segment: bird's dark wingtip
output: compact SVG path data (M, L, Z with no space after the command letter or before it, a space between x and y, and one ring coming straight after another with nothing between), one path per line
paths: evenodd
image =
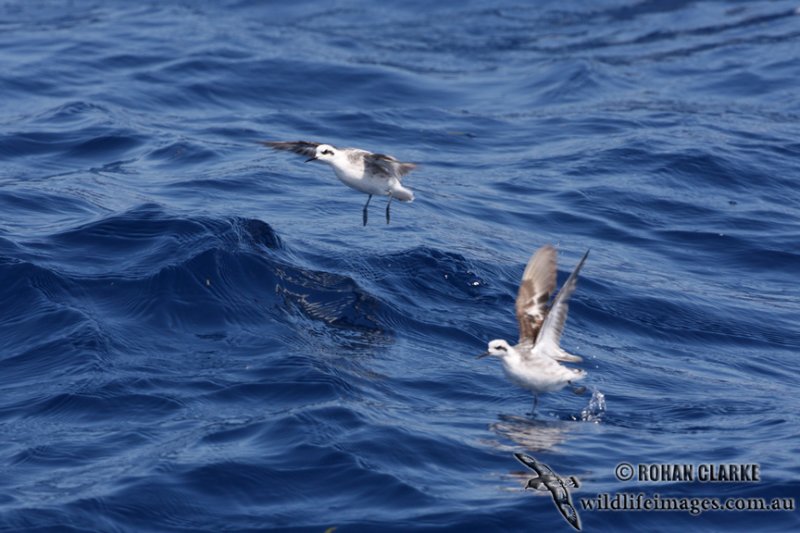
M527 466L530 467L532 458L531 458L525 454L518 452L514 452L514 454L513 454L518 461ZM535 460L532 461L535 462Z

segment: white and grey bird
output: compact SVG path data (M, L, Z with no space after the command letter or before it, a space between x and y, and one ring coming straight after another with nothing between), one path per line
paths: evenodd
M536 251L529 261L523 275L516 300L515 309L520 331L519 342L512 347L506 340L491 340L488 345L488 351L478 356L480 358L493 355L501 358L506 376L517 385L531 391L534 396L533 410L538 405L538 394L560 390L569 384L577 395L585 392L585 387L575 387L573 382L586 377L586 371L565 366L559 362L581 362L582 358L565 352L559 344L568 312L568 301L575 289L579 273L590 251L586 252L549 306L550 297L557 285L557 252L553 246L545 245Z
M415 168L416 164L401 162L389 155L379 154L356 148L338 148L331 145L304 141L263 142L263 144L274 149L289 151L308 157L306 162L319 161L329 164L333 169L336 175L344 184L369 196L363 210L363 225L367 225L368 215L368 206L373 195L385 195L389 197L386 209L386 223L390 223L390 206L393 198L403 201L410 202L414 200L414 192L401 184L401 178Z

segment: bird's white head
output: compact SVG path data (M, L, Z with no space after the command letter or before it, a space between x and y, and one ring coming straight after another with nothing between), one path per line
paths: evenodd
M316 147L316 151L315 155L313 159L326 162L332 162L336 158L338 154L338 150L334 147L330 145L326 144L321 144Z
M500 339L496 339L498 340L493 340L488 343L488 350L479 356L478 357L480 358L492 355L497 356L503 358L512 352L512 348L507 341Z

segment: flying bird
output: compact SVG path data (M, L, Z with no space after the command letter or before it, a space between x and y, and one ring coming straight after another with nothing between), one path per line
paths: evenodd
M404 163L389 155L379 154L356 148L338 148L331 145L305 141L295 141L291 142L262 142L266 146L279 150L290 151L307 157L306 162L317 161L326 163L332 167L336 175L344 184L369 196L363 208L363 225L366 226L368 219L368 206L373 195L384 195L389 197L386 209L386 224L390 223L390 206L393 198L403 201L410 202L414 200L414 192L401 184L401 178L413 170L417 166L412 163Z

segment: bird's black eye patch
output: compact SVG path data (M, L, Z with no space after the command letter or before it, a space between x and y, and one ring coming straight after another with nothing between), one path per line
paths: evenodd
M498 345L497 347L496 345L496 349L502 350L503 351L507 351L506 347L502 345Z
M333 155L333 151L329 150L326 149L321 152L324 155Z

